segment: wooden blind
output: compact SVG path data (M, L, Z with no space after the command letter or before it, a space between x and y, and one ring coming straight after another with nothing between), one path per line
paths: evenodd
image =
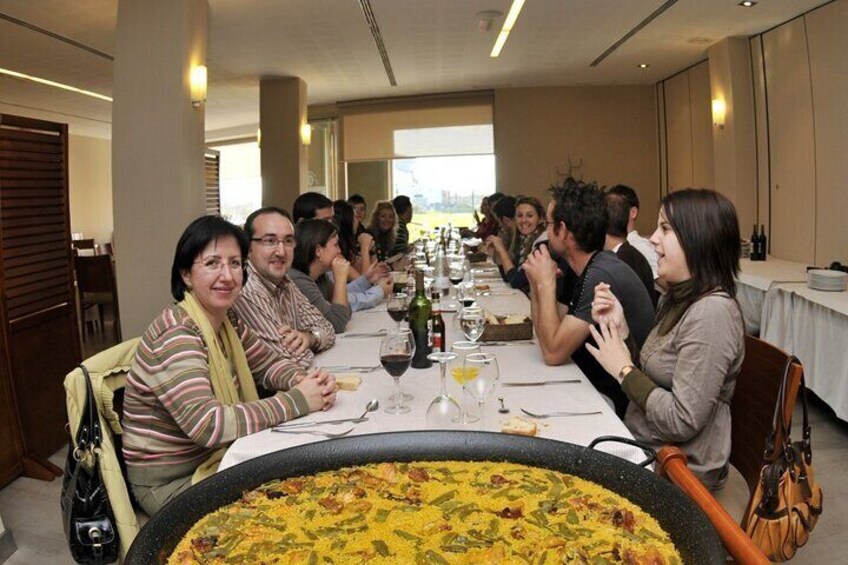
M205 193L206 213L210 215L221 215L220 196L220 151L207 148L205 154Z
M66 125L0 114L0 246L2 250L2 270L7 319L11 322L54 307L72 302L72 276L70 262L69 222L66 186L67 168Z

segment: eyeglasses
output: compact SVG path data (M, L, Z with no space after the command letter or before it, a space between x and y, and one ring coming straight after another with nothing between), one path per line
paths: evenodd
M277 246L281 243L288 248L293 248L296 244L296 239L292 236L287 236L282 239L275 235L269 235L256 238L251 238L251 241L260 243L264 247L272 248Z
M201 265L203 269L210 273L220 273L225 265L229 268L234 277L236 274L241 275L243 272L243 263L241 259L232 259L228 261L224 261L216 257L196 261L193 263Z

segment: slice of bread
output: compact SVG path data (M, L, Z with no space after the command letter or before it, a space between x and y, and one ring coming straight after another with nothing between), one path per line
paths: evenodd
M526 323L527 319L526 315L520 314L513 314L508 316L504 319L502 323L506 325L510 325L521 324Z
M346 374L340 375L336 374L336 380L339 390L352 391L356 391L359 387L362 381L361 377L357 375L350 375Z
M531 436L535 436L537 432L537 424L533 421L524 418L519 416L515 416L501 422L501 431L505 433L518 435Z

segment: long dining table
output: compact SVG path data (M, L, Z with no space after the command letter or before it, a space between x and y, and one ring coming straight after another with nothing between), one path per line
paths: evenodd
M428 424L426 413L430 402L440 393L440 371L438 363L427 369L408 369L401 379L402 389L414 397L409 403L410 413L397 415L384 412L394 391L394 380L381 368L358 374L363 381L356 391L339 391L335 405L329 411L313 413L298 419L297 423L330 419L355 418L362 414L369 400L377 398L381 407L367 415L368 420L355 424L319 425L298 429L319 432L315 434L278 433L269 429L238 439L228 449L218 469L223 470L255 457L279 450L317 441L334 441L320 436L321 432L338 433L353 429L347 436L376 433L429 429L483 430L500 433L503 420L513 416L527 417L520 411L521 407L538 414L553 411L598 412L590 415L537 419L537 436L586 446L599 436L615 436L632 439L632 435L608 404L573 362L554 367L545 365L535 340L531 343L492 345L481 344L481 351L496 354L500 375L500 382L491 398L485 403L482 418L476 423L435 426ZM315 367L378 367L381 336L359 337L353 335L389 330L397 324L388 316L384 302L372 309L355 313L343 334L337 335L335 346L315 357ZM477 298L479 305L495 315L530 314L530 302L524 294L493 279L485 282L491 287L491 293ZM465 339L456 320L457 303L448 297L442 304L448 344ZM637 463L645 459L643 451L628 445L604 442L596 448ZM448 369L448 393L467 407L477 408L470 398L462 398L461 386L452 380ZM572 380L577 382L529 386L503 386L503 382L535 382L549 380ZM350 371L333 369L335 375L350 374ZM499 412L499 397L508 413Z

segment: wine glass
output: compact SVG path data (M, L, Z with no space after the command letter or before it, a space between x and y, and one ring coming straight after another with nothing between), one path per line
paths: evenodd
M484 403L492 395L499 381L499 370L495 353L469 353L465 358L463 369L466 378L465 383L466 389L477 402L481 429L484 428Z
M459 421L462 411L458 402L447 393L446 382L446 367L450 362L455 360L459 356L454 352L436 352L428 355L429 359L439 363L441 384L440 389L440 393L430 404L426 413L426 421L429 428L441 429L450 427L450 423Z
M389 374L394 378L396 387L396 394L390 398L394 403L384 409L388 414L401 414L410 412L410 407L405 404L405 400L400 388L400 378L408 368L415 350L415 346L411 331L407 328L400 328L389 332L381 341L380 348L380 362Z
M459 316L460 326L466 338L473 342L477 342L484 332L486 324L485 312L480 306L469 306L462 309Z
M401 329L401 325L408 312L408 294L401 292L391 294L391 295L387 303L387 311L389 315L397 324L397 329Z
M457 383L461 385L463 392L463 402L466 390L466 384L472 375L473 371L467 373L464 365L466 356L480 351L480 345L472 341L457 341L452 344L451 351L458 356L451 362L451 375ZM461 413L451 421L462 423L471 423L475 422L480 418L467 410L461 410Z

